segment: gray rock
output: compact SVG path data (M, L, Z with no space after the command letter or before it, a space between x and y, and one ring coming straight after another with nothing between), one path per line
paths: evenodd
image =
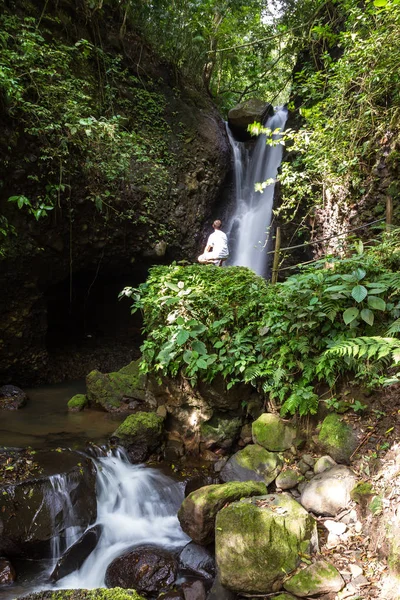
M218 576L217 576L209 593L206 600L235 600L237 597L233 591L229 590L222 585Z
M180 567L183 569L204 577L206 579L212 579L215 575L215 560L213 555L208 549L193 542L191 542L185 546L179 557Z
M339 465L331 469L315 476L311 481L307 483L302 492L301 499L301 503L306 510L322 515L335 516L342 510L347 507L351 499L350 495L357 482L357 477L351 469L343 465Z
M184 600L206 600L206 593L204 584L201 580L197 580L191 582L183 583L181 587L184 596Z
M321 456L316 462L314 466L314 473L317 474L321 473L330 469L337 465L337 463L329 456Z
M67 549L58 561L50 577L51 580L56 581L68 575L81 567L83 563L96 546L101 533L101 525L96 525L86 531L80 539Z
M266 116L273 113L273 109L271 105L255 98L253 98L237 105L228 112L228 122L233 132L241 138L239 139L250 139L251 135L247 133L247 127L255 121L259 123L263 123Z
M9 585L13 583L16 579L16 573L14 568L10 561L6 558L0 557L0 585Z
M281 456L277 453L269 452L262 447L256 444L250 444L232 456L221 471L220 476L223 482L234 481L263 481L268 485L274 480L281 470L283 462Z
M278 489L285 490L294 488L299 482L299 475L295 470L291 469L286 470L281 472L276 479L275 484Z
M26 403L28 398L26 394L23 390L16 386L12 385L5 385L0 388L0 409L13 410L17 410L23 407Z

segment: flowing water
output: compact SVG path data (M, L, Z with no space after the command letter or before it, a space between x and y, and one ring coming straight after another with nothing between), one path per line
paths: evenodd
M60 555L85 532L74 526L74 516L67 490L66 481L60 476L53 476L52 483L54 494L50 500L53 504L55 513L62 512L68 526L66 534L61 540L56 536L52 544L53 560L28 562L16 565L19 576L16 584L11 587L0 589L1 600L11 600L31 592L46 589L64 589L105 587L105 576L107 567L113 559L141 544L150 544L176 552L191 540L182 530L177 517L178 510L184 498L184 484L165 475L158 470L144 465L131 465L123 449L115 449L93 459L97 470L97 521L88 528L98 525L102 530L96 547L79 569L62 578L54 585L49 583L49 578Z
M183 486L155 469L139 465L131 465L121 449L114 455L110 453L96 461L97 473L97 505L98 515L96 524L101 526L102 532L96 547L79 570L61 579L57 584L57 588L89 588L104 587L106 569L113 559L139 544L150 544L169 549L175 549L185 546L190 540L180 528L177 513L184 496Z
M234 157L235 189L235 210L226 232L228 236L231 254L228 264L248 267L255 271L258 275L267 276L268 263L267 258L269 235L271 220L275 185L271 184L261 193L255 191L255 184L263 182L270 178L275 180L282 157L282 145L270 146L266 144L266 135L260 135L253 150L249 152L246 143L236 141L227 127L229 137ZM287 117L287 110L282 108L266 121L265 126L273 131L278 128L283 131Z

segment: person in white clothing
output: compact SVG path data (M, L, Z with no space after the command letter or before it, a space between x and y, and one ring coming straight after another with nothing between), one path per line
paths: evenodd
M220 265L222 261L227 259L229 255L228 243L226 234L221 231L221 220L215 220L213 224L214 232L209 237L203 253L198 258L198 262L203 263L210 263Z

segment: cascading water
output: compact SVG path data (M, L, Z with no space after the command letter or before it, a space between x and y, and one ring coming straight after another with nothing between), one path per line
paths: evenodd
M267 186L262 193L255 191L255 184L263 182L270 178L275 180L282 157L282 148L280 144L273 146L266 145L266 135L259 136L254 149L250 155L243 142L236 142L227 126L229 139L232 147L234 158L235 188L236 208L226 232L229 240L231 255L228 264L249 267L259 275L267 276L267 236L271 221L274 191L274 184ZM265 125L273 131L279 129L283 131L287 117L287 110L281 107L273 116L269 118Z
M48 500L48 505L50 509L52 517L54 531L57 531L57 522L62 523L64 532L62 536L55 534L51 541L51 554L53 560L57 560L65 550L69 548L78 538L82 532L82 528L73 524L77 521L72 504L69 492L68 480L66 475L52 475L49 479L52 488L51 499Z
M98 514L96 524L101 526L102 532L96 547L83 564L80 569L59 580L57 584L57 588L90 588L105 587L105 575L107 567L113 559L139 544L148 543L167 548L177 548L182 547L191 540L181 530L177 516L177 512L184 497L183 486L154 469L139 465L132 465L122 450L118 450L114 455L110 454L96 460L97 473L97 508Z

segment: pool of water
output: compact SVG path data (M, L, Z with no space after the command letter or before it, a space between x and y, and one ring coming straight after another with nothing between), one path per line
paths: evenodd
M89 442L100 444L106 441L126 415L118 414L112 414L98 410L89 409L76 413L69 412L67 406L68 400L77 393L86 393L85 381L75 381L29 389L25 389L29 399L25 407L16 411L0 410L0 446L12 447L53 448L60 447L81 448Z

